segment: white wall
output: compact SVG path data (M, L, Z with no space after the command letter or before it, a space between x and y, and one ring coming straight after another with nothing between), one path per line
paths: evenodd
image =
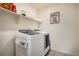
M77 31L76 29L77 37L77 41L76 44L77 42L76 47L79 47L79 4L77 4ZM79 56L79 50L78 52L79 48L76 48L76 52Z
M14 47L15 43L14 45L15 36L15 32L17 31L13 30L15 31L11 30L8 30L10 31L0 31L0 56L13 56L15 53L15 49L14 51L15 45Z
M22 18L20 19L19 20L19 21L17 25L17 28L20 29L33 29L31 30L35 29L38 29L40 24L34 21L29 19Z
M16 26L16 22L15 17L9 14L7 14L3 12L0 11L0 55L4 55L2 56L6 55L4 56L10 55L14 55L14 42L15 38ZM5 16L5 17L4 18L4 16Z
M39 12L39 17L41 21L42 19L43 24L42 24L40 29L46 31L50 33L51 48L52 50L56 50L62 52L73 55L79 55L79 53L76 53L79 51L77 50L79 47L75 45L79 45L76 43L78 42L77 37L77 31L76 33L77 27L77 5L75 4L53 4L55 5L51 5L50 7L44 9ZM50 24L50 13L56 12L57 11L61 12L60 13L60 23L58 24Z
M16 4L15 4L17 8L17 13L20 14L21 14L21 10L27 11L26 12L26 17L34 18L34 19L37 18L37 12L36 8L35 8L31 5L27 3L28 4L24 3L19 3L21 4L18 3ZM18 25L18 29L33 29L38 28L38 24L39 25L37 22L33 21L32 21L29 19L28 19L23 18L19 19ZM37 20L38 19L36 19L36 20Z
M78 10L77 15L77 26L78 24L79 25L79 10L79 4L77 4L77 12ZM78 32L78 36L79 34L79 27L78 26L77 30Z

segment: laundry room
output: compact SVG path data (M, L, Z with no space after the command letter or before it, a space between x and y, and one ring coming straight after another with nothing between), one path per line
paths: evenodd
M0 3L0 56L79 56L79 25L79 3Z

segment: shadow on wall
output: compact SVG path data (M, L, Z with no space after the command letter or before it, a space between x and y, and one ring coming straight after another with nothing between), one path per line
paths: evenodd
M78 43L79 45L79 40L76 40L75 44L74 44L72 49L71 52L71 53L75 56L79 56L79 47ZM73 54L73 53L74 53L75 54Z
M14 47L15 43L14 39L15 40L15 38L11 40L10 40L4 45L0 52L0 56L14 56L15 54L15 45Z

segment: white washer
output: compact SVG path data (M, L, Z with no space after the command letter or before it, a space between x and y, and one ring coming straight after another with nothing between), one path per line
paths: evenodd
M17 31L16 36L16 41L15 39L16 45L16 55L19 56L43 56L44 54L44 35L40 33L33 32L32 34L32 32L28 33L27 32L28 31L24 30L25 32ZM31 33L31 34L30 35L30 33Z

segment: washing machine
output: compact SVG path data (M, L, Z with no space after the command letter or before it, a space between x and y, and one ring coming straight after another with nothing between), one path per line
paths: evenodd
M16 38L15 42L16 48L16 56L43 56L44 54L44 48L45 50L44 46L45 42L44 44L44 35L38 32L30 30L18 30L16 33Z

